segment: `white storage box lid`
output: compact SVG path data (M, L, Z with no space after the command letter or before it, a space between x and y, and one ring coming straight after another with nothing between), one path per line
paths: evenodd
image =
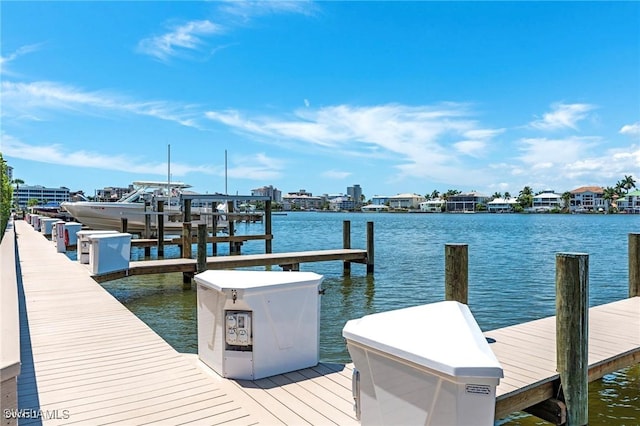
M125 237L130 239L132 236L132 234L126 233L102 233L98 234L92 234L88 235L88 239L91 241L101 240L105 240L121 238L125 238Z
M454 377L469 377L502 378L504 372L476 322L467 305L452 301L446 301L431 304L368 315L358 319L348 321L343 330L343 337L351 341Z
M311 272L285 271L263 271L241 270L208 270L194 276L196 283L203 286L222 292L227 290L258 289L263 290L272 289L283 286L290 286L294 284L307 284L312 283L319 284L322 280L324 276Z

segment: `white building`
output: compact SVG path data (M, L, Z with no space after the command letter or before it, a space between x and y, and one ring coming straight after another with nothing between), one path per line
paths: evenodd
M631 213L640 214L640 190L636 190L626 194L625 196L617 201L617 205L619 210L627 213Z
M271 185L267 186L264 186L260 188L252 189L251 191L251 195L256 196L266 196L270 197L272 201L280 203L282 200L282 195L281 191Z
M37 200L39 204L50 203L58 203L66 201L69 201L69 189L65 187L55 188L49 188L38 185L35 186L21 185L18 188L14 189L13 196L20 209L26 209L27 205L30 200Z
M425 201L425 197L418 194L404 193L389 197L388 201L391 208L400 209L418 209L421 202Z
M438 213L441 212L446 202L445 200L438 198L434 199L430 199L419 203L419 207L422 212Z
M486 204L488 212L495 213L511 212L514 211L514 207L519 204L518 203L517 199L513 197L507 198L496 198Z
M389 200L390 197L389 196L385 196L375 195L371 198L371 204L378 205L386 205Z
M354 211L356 204L351 198L347 196L341 197L336 197L329 200L329 209L333 211Z
M549 191L544 191L538 194L533 197L533 203L531 208L529 208L529 211L536 212L546 212L550 211L554 209L561 209L564 203L560 194L556 194L551 190L547 190Z
M594 186L584 186L570 191L571 195L570 202L570 212L577 212L607 211L610 203L604 199L604 190L602 187Z
M311 210L320 209L324 200L323 198L317 196L313 196L311 192L306 192L306 190L302 189L300 191L293 193L289 193L282 197L283 209L286 210L292 210L296 208L303 210Z

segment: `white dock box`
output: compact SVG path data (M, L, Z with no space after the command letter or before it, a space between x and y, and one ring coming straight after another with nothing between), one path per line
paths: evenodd
M83 224L76 222L66 222L64 226L66 245L73 246L77 245L78 241L77 233L81 231Z
M194 276L197 286L198 353L200 360L223 377L253 380L315 366L319 360L320 288L323 276L310 272L229 270L219 271L209 270Z
M90 264L90 250L91 246L89 238L92 235L111 234L115 234L119 231L111 230L86 230L84 231L79 231L76 233L77 241L77 257L78 261L82 264Z
M415 425L419 424L480 426L494 424L494 417L496 388L504 372L467 306L453 301L436 303L370 315L347 322L343 330L348 349L355 366L353 385L356 414L364 425Z
M95 234L88 236L91 244L89 265L92 273L96 275L101 274L128 269L131 250L131 239L132 235L127 233L114 233L110 234Z
M51 236L53 231L54 224L59 221L59 219L46 217L44 217L40 219L40 232L45 235L47 236Z

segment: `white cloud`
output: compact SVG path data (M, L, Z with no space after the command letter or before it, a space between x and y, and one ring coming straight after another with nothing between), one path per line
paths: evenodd
M557 103L557 104L552 105L552 111L544 114L542 119L537 120L530 123L531 127L542 130L555 130L568 128L576 130L578 129L577 124L578 122L587 118L589 112L596 108L594 105L580 103L570 104Z
M619 133L628 135L633 136L640 136L640 122L636 122L636 123L625 125L620 129Z
M487 180L482 172L470 172L456 155L461 151L470 156L486 149L491 138L505 130L481 128L476 121L470 118L472 114L466 104L445 103L432 106L411 106L392 104L358 107L347 105L330 106L317 109L305 108L295 111L287 117L260 116L248 117L236 110L206 113L207 118L231 127L238 131L260 139L280 144L287 140L290 145L309 153L310 149L333 155L364 157L383 159L391 171L396 170L396 178L417 177L454 181L459 180L461 175L471 182L476 179ZM460 142L462 137L473 137L477 139ZM295 147L303 143L305 148Z
M246 21L254 17L272 14L289 13L308 15L313 15L317 10L317 5L313 2L309 0L279 1L267 0L227 0L220 5L219 10L227 14L240 17Z
M228 171L228 176L236 179L265 180L279 179L282 175L282 169L285 167L283 161L270 157L263 153L259 153L251 156L242 155L244 156L232 159L232 164Z
M171 57L190 51L196 50L202 47L205 43L202 37L224 32L223 27L208 20L201 20L199 21L191 21L173 28L169 32L156 36L149 37L142 40L138 43L138 50L142 53L152 56L164 62Z
M13 61L19 57L30 53L39 50L43 44L33 44L31 45L26 45L19 48L7 56L0 56L0 75L12 75L12 73L7 70L7 64Z
M556 165L571 163L585 157L600 139L589 137L569 137L564 139L531 138L527 138L520 141L520 151L523 153L517 158L530 167L535 167L547 168L549 164Z
M49 82L16 83L4 80L1 84L3 100L3 116L30 117L36 120L43 119L38 114L45 110L62 111L70 111L80 114L95 114L107 111L115 113L132 113L137 115L154 117L158 119L175 122L188 127L199 127L196 123L192 105L173 104L166 101L137 101L106 91L86 91L72 86Z
M165 176L167 171L167 163L150 163L141 158L133 157L129 155L115 155L111 153L106 154L82 150L76 151L70 151L61 144L33 145L25 143L10 135L2 133L1 138L3 154L7 156L42 163L61 165L73 167L82 167L133 173L138 173L146 175L156 175ZM171 162L172 175L181 176L191 173L221 174L220 168L212 168L208 166L194 166Z
M323 171L322 176L331 179L341 180L346 178L352 175L352 172L333 170L328 170L324 172Z

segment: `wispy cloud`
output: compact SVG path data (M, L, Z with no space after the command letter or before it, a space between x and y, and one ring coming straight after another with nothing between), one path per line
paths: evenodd
M9 81L3 81L1 85L3 97L3 116L28 117L38 120L42 119L39 115L44 111L69 111L81 114L94 114L107 112L118 113L132 113L137 115L153 117L163 120L175 122L185 126L199 128L195 120L194 106L164 101L143 101L133 100L121 95L107 91L86 91L73 86L49 82L16 83Z
M636 122L636 123L625 125L620 129L619 133L628 135L633 136L640 136L640 122Z
M221 111L212 111L205 114L208 118L260 139L282 142L289 141L293 147L303 150L315 149L327 153L342 155L385 159L390 166L394 164L400 176L438 177L460 174L458 152L476 155L479 150L485 150L489 141L498 134L502 133L503 129L484 129L470 116L474 115L466 104L444 103L432 106L410 106L394 104L359 107L344 105L331 106L318 109L304 108L295 111L286 118L265 116L247 117L237 110Z
M260 1L232 0L232 1L215 2L218 22L225 22L224 26L207 19L188 21L177 25L173 24L163 33L145 38L139 41L137 48L138 52L151 56L158 60L166 62L175 57L189 57L193 53L206 51L207 55L229 45L211 47L211 39L217 35L227 34L239 27L244 27L256 17L275 14L294 14L311 15L318 9L313 2L304 0L288 1L258 0Z
M343 180L352 175L352 172L333 170L328 170L324 172L323 171L322 176L327 178L339 180Z
M2 133L1 138L3 153L7 156L41 163L90 168L148 175L166 175L167 163L151 163L142 158L132 156L81 150L71 151L62 144L50 144L38 145L26 143L6 133ZM223 172L218 168L212 168L208 166L194 166L172 162L171 167L172 175L181 176L191 173L219 174Z
M166 61L170 58L191 51L203 48L205 45L204 37L214 34L220 34L224 32L223 27L208 20L201 20L197 21L191 21L171 28L169 32L159 35L146 38L140 41L137 46L140 53L146 54L162 61Z
M230 15L238 16L245 20L260 16L272 14L291 13L295 14L312 15L316 13L318 9L316 4L312 1L308 0L278 1L268 0L228 0L223 2L219 9L220 11Z
M268 180L279 179L282 175L282 171L284 167L284 161L270 157L263 153L258 153L253 155L244 155L238 158L232 158L231 165L228 171L228 176L237 179L260 180Z
M529 123L531 127L542 130L547 130L570 129L577 130L578 128L577 124L578 122L587 118L589 112L596 108L594 105L581 103L568 104L560 103L552 105L552 111L544 114L542 118Z
M0 56L0 75L11 75L14 74L7 69L7 64L13 61L19 57L30 53L38 50L42 47L42 43L37 44L26 45L21 47L6 56Z

